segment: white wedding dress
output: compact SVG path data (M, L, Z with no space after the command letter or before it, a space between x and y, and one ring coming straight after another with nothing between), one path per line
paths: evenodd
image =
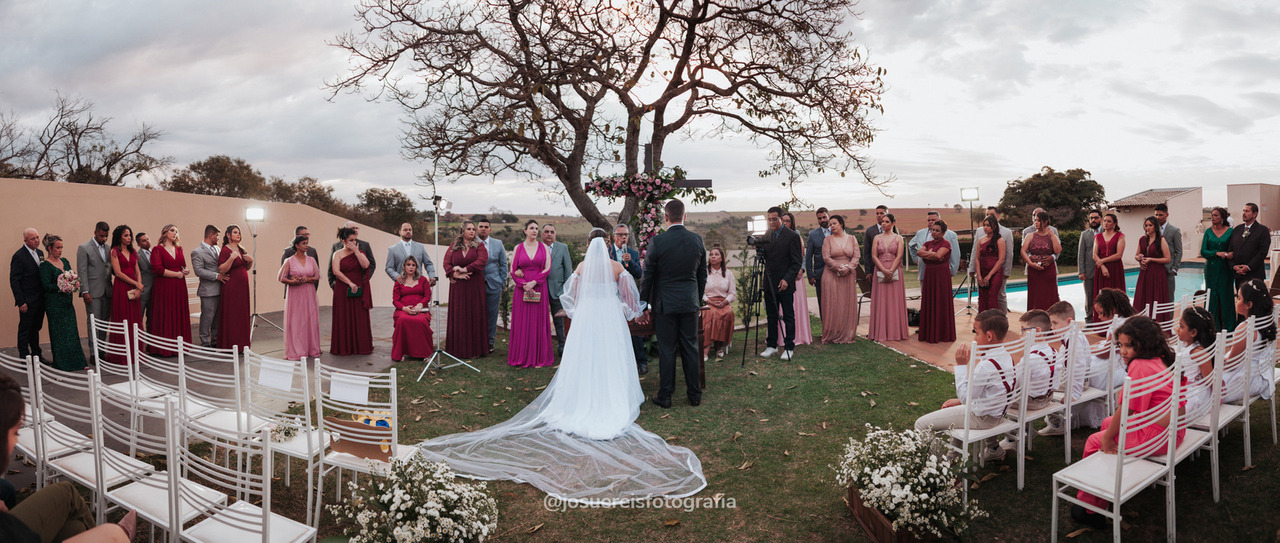
M562 500L611 504L657 496L676 498L694 495L707 485L698 459L688 448L673 446L634 423L645 398L640 386L627 322L644 311L633 278L627 273L615 274L603 238L591 241L580 273L574 273L566 283L561 298L564 309L573 320L559 369L542 394L509 420L486 429L438 437L419 444L422 455L430 461L445 461L460 475L478 479L526 482Z

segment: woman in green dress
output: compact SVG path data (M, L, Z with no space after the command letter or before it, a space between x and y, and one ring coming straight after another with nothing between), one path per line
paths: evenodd
M45 294L45 303L54 368L66 371L84 370L86 363L81 344L73 301L74 294L62 292L58 285L58 278L66 271L73 270L70 264L63 256L63 241L58 235L46 234L43 239L47 259L40 266L40 275Z
M1221 207L1214 207L1211 213L1211 227L1204 232L1201 249L1201 255L1205 260L1204 278L1206 287L1210 290L1208 310L1213 314L1218 328L1230 330L1236 328L1237 316L1235 311L1233 278L1230 261L1226 256L1230 250L1230 241L1232 230L1228 225L1229 212Z

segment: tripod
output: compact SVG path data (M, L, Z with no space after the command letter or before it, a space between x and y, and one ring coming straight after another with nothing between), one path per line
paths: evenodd
M250 270L253 277L253 311L251 315L251 319L250 340L252 340L253 332L260 324L259 321L267 324L283 332L283 328L279 325L271 321L257 311L257 296L258 292L257 283L257 267L256 265ZM258 246L256 229L253 222L248 222L253 240L253 254L254 264L257 264L257 257L256 253Z
M433 368L440 369L446 369L458 366L464 366L480 373L478 368L456 357L444 350L443 341L438 335L434 339L436 348L417 379L419 383L427 371ZM445 199L435 194L432 198L434 209L434 227L435 261L443 264L439 258L439 215L442 210L450 207ZM438 292L439 280L436 285L432 285L432 299L430 304L433 308L432 314L433 326L440 313ZM443 365L443 357L451 358L455 363ZM438 325L433 328L439 329Z
M758 349L760 328L756 322L759 316L761 307L764 302L764 288L770 284L769 275L764 266L764 255L761 251L757 250L748 273L748 284L745 294L747 298L747 305L744 317L745 323L743 350L741 364L744 368L747 351L747 341L754 326L755 330L753 349Z
M956 315L972 315L977 312L972 303L973 292L976 282L972 273L966 273L965 277L957 288L955 289L964 288L967 282L969 288L966 288L966 296L967 294L966 306L956 313ZM953 290L953 300L957 291Z

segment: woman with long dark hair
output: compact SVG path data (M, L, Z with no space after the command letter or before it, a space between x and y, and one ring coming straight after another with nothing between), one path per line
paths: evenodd
M931 343L956 341L956 334L949 259L950 243L944 237L947 230L946 221L938 220L929 228L933 238L923 244L917 254L925 263L924 279L921 285L922 293L920 316L919 337L920 341Z
M1120 232L1117 216L1113 213L1107 213L1103 220L1103 230L1095 236L1095 240L1092 257L1095 262L1095 275L1093 283L1096 294L1107 288L1112 288L1127 292L1126 288L1122 256L1126 245L1124 234Z
M828 225L832 233L823 241L822 256L826 267L822 275L822 294L823 300L821 305L822 343L851 343L855 342L859 316L858 289L856 278L856 270L861 252L856 237L847 233L845 229L845 217L833 214L829 219Z
M321 353L318 316L317 287L321 275L317 261L308 254L309 236L298 235L293 239L292 246L295 252L282 265L278 273L277 279L286 285L287 291L284 326L285 360L300 360L305 357L319 357Z
M223 283L219 300L217 345L221 348L232 348L239 349L250 346L251 324L250 289L247 271L253 267L253 259L241 245L242 235L239 226L233 224L225 228L219 258L219 273L226 275L229 279Z
M1230 245L1232 229L1228 223L1230 215L1226 208L1216 207L1211 212L1211 225L1205 232L1202 240L1201 255L1205 260L1204 275L1205 286L1209 293L1208 308L1215 318L1216 324L1223 329L1234 329L1237 319L1234 303L1234 275L1231 268Z
M111 334L108 339L112 344L123 345L132 343L132 328L134 324L142 325L141 294L144 288L140 280L140 274L138 270L138 254L133 245L133 236L130 226L120 225L113 230L111 245L110 258L113 280L110 318L112 322L125 324L126 335ZM129 363L120 355L110 354L106 356L108 362L119 364Z
M723 248L717 244L708 251L708 274L702 302L709 307L703 314L703 361L708 359L712 350L716 350L717 358L723 358L725 347L731 339L734 322L733 305L736 301L736 279L732 271L728 270Z
M485 289L484 268L489 257L484 243L478 242L475 224L470 221L464 221L457 236L446 252L444 259L444 270L449 279L449 303L447 318L445 350L454 356L465 359L483 356L489 352L488 341L487 307L485 303Z
M1003 265L1009 242L1000 235L1000 226L997 218L993 215L987 215L982 222L983 231L985 235L979 242L976 284L978 285L979 301L979 313L988 309L999 309L999 294L1002 290L1005 279L1003 272Z
M903 270L905 243L901 236L896 233L895 225L896 221L893 214L885 214L880 220L881 233L872 240L871 261L874 267L869 318L868 338L874 341L901 341L909 338L909 334L905 290L905 274Z
M539 230L537 220L528 220L525 225L525 241L514 248L512 260L512 277L515 287L511 302L512 310L512 323L507 364L518 367L544 367L554 364L553 342L550 338L549 303L549 292L546 279L551 268L550 249L538 239Z
M372 303L366 270L371 264L366 255L359 249L357 232L348 226L338 229L338 237L344 245L334 253L331 264L336 280L333 292L331 340L331 353L337 355L370 354L373 348L369 313Z
M395 362L399 362L406 356L424 359L431 357L434 352L429 304L431 299L431 291L428 282L423 280L417 260L414 256L408 256L402 265L401 273L397 278L394 285L392 299L395 310L393 314L394 323L391 358Z
M1251 279L1241 285L1236 295L1236 312L1244 317L1236 327L1236 333L1241 334L1247 329L1249 317L1261 317L1262 325L1247 338L1236 341L1228 346L1228 357L1239 355L1247 347L1252 348L1249 363L1224 373L1224 382L1231 383L1244 379L1248 381L1249 396L1271 399L1275 388L1273 377L1275 340L1277 336L1277 323L1273 315L1274 301L1269 294L1269 290L1261 279ZM1239 395L1234 394L1223 398L1223 403L1240 403L1243 398L1243 389Z
M1140 310L1156 303L1169 303L1168 273L1163 265L1171 260L1168 244L1160 232L1158 220L1153 216L1148 216L1143 223L1144 235L1139 239L1136 257L1141 270L1137 282L1132 305ZM1152 311L1147 313L1157 320L1166 320Z

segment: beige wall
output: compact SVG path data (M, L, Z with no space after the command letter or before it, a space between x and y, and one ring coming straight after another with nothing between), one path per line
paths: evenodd
M1256 203L1259 207L1258 222L1269 227L1273 230L1280 229L1280 185L1256 183L1250 184L1228 185L1228 201L1226 206L1234 221L1240 221L1240 215L1244 205L1249 202Z
M1198 258L1203 234L1201 223L1202 211L1202 193L1200 189L1171 198L1168 202L1170 221L1182 231L1183 249L1183 260ZM1154 216L1155 207L1151 206L1131 207L1111 210L1118 216L1118 223L1126 238L1126 247L1123 261L1126 267L1138 265L1135 258L1138 240L1143 233L1143 222L1147 217Z
M54 233L64 238L64 256L75 267L75 247L91 238L96 221L103 220L113 227L122 223L130 225L134 233L145 232L154 240L163 226L172 222L178 226L183 248L188 253L200 244L205 225L212 224L222 230L231 224L239 224L245 236L245 247L252 252L254 244L247 224L243 219L247 207L260 206L265 209L266 221L257 225L257 261L261 267L258 279L258 313L282 311L284 286L276 280L282 250L290 244L295 226L304 225L309 228L323 267L327 265L329 249L345 219L304 205L275 203L151 190L25 180L0 179L0 241L7 239L7 244L1 243L0 271L7 280L10 256L21 246L23 229L34 226L41 234ZM396 236L364 226L359 237L371 244L378 268L371 286L375 305L390 306L391 280L383 270L387 248L399 240ZM15 346L18 315L10 288L5 288L0 300L0 347ZM322 279L318 297L321 305L331 305L332 292ZM85 323L84 304L76 303L83 336ZM447 281L442 281L438 296L447 301ZM198 300L192 293L193 311L198 311ZM428 253L436 260L435 247L428 245ZM42 341L47 341L47 331L42 331ZM194 274L188 284L194 289ZM431 228L430 223L414 228Z
M1126 267L1137 266L1135 255L1137 250L1139 238L1143 235L1143 222L1145 218L1154 215L1154 206L1141 206L1110 210L1117 215L1119 228L1125 235L1126 245L1123 256L1123 262Z

